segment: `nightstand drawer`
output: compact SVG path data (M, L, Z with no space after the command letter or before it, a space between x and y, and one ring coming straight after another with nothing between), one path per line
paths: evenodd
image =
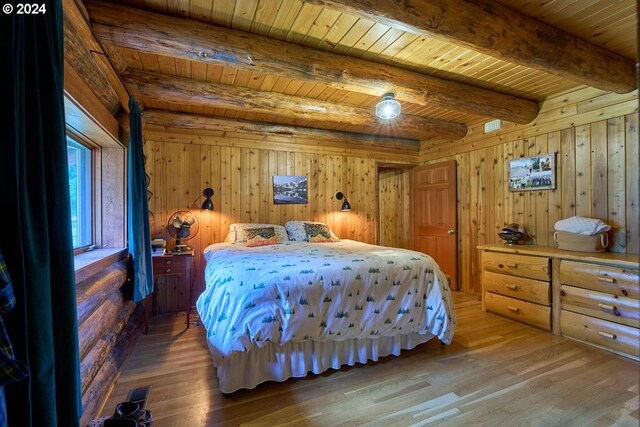
M185 273L187 268L187 262L190 262L191 257L185 256L164 256L160 257L153 257L153 269L154 275L171 275L175 274L177 275Z
M488 271L533 279L548 281L550 280L549 259L545 257L539 257L500 253L488 252L483 252L482 265L484 270Z
M548 282L507 275L485 271L483 272L482 281L484 290L495 293L548 306L550 305L550 286Z
M561 300L562 308L572 311L626 325L636 327L640 327L640 309L638 306L638 301L623 297L619 297L609 294L565 285L561 285Z
M637 270L608 266L589 264L580 262L568 261L563 260L560 265L560 275L561 283L582 287L614 295L628 297L634 299L640 298L640 292L639 271Z
M487 311L493 312L512 319L549 331L550 329L550 307L532 303L513 298L503 296L489 292L485 292L485 306Z
M637 360L640 359L640 331L636 328L631 327L564 310L562 310L561 317L561 325L562 335L566 336L622 354L627 355Z

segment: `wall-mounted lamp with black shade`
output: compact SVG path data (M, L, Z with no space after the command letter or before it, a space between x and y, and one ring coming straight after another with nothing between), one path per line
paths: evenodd
M201 209L206 210L214 210L214 206L211 197L213 196L214 192L215 191L211 188L206 188L203 190L203 194L206 198L201 207Z
M342 200L344 197L344 202L343 202L341 207L341 211L349 211L351 210L351 206L346 197L342 192L337 192L336 195L336 199L338 200Z

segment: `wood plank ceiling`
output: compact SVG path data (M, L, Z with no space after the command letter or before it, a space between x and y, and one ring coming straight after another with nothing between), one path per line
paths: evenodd
M496 118L524 124L536 118L538 105L548 97L586 85L623 94L636 89L637 17L636 0L472 0L122 0L120 4L85 1L92 29L131 93L144 104L146 123L157 128L204 128L221 131L243 126L268 132L273 125L274 132L302 132L309 128L431 142L456 140L465 135L467 125ZM402 104L402 115L389 123L379 120L373 113L374 106L385 92L394 92Z

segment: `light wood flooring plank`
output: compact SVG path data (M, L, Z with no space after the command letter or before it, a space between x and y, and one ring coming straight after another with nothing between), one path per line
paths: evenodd
M637 362L482 311L476 296L454 292L458 324L452 345L445 346L433 340L398 357L387 357L378 362L348 367L281 383L269 382L250 390L237 391L231 398L224 398L217 389L217 381L202 327L184 328L184 314L152 318L149 334L140 338L132 355L127 361L102 414L111 415L116 404L126 398L129 389L152 385L148 407L154 415L153 427L262 425L273 426L424 426L437 424L443 426L476 425L480 426L513 425L542 426L637 426L639 422L640 390Z

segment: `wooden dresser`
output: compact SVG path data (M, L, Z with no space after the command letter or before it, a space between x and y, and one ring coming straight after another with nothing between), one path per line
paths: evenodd
M546 330L551 330L550 265L550 260L545 257L501 253L497 252L483 251L482 256L482 279L484 296L483 301L485 309Z
M565 336L636 359L640 361L640 292L638 255L562 251L556 248L533 246L509 246L497 244L479 246L482 258L482 279L483 309Z

